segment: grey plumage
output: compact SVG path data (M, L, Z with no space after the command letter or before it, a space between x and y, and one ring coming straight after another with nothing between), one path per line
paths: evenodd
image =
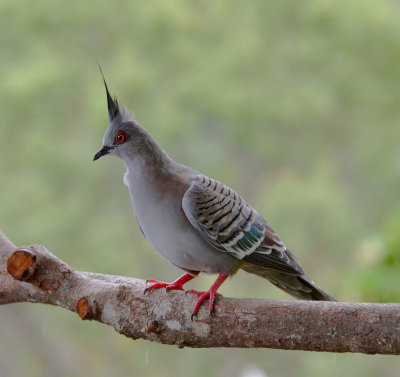
M232 189L213 179L209 178L190 168L175 162L167 155L147 131L139 125L129 112L110 96L105 80L110 123L103 140L103 148L95 155L94 160L106 154L116 155L125 162L127 169L124 180L129 189L136 217L143 233L156 250L167 260L194 276L199 272L218 273L223 276L213 293L228 275L233 275L239 268L264 278L293 296L302 299L334 301L334 299L323 291L306 275L291 251L287 248L267 222ZM213 307L213 294L210 298L210 311ZM181 289L183 283L179 287L171 289ZM193 278L189 276L184 282Z

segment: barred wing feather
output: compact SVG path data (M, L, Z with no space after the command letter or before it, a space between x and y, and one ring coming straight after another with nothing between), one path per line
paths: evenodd
M229 253L237 258L265 268L269 268L289 274L300 275L304 273L286 247L265 220L252 208L233 190L217 181L204 176L197 176L191 183L190 187L183 196L182 205L184 211L191 224L196 228L207 241L220 251Z

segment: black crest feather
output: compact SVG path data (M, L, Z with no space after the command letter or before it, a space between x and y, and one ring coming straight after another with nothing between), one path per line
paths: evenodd
M108 108L109 120L112 121L119 113L119 107L118 102L116 97L112 98L112 97L109 92L108 87L101 68L99 64L99 69L101 73L105 87L106 91Z

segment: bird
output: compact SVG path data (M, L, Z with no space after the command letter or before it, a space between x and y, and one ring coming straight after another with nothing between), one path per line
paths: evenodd
M108 108L109 125L104 135L102 148L94 155L93 160L98 160L101 156L111 155L120 158L125 164L127 169L123 180L129 191L134 213L142 233L157 252L165 259L186 273L171 283L151 279L147 280L147 287L144 293L162 288L183 291L183 285L202 273L219 275L208 290L203 292L192 290L187 291L198 296L191 315L192 320L198 313L200 306L208 299L209 314L213 316L215 297L221 295L216 291L228 277L232 276L240 269L264 278L296 299L324 301L337 301L319 287L306 275L294 254L290 251L263 217L253 208L233 189L191 168L173 161L145 128L141 126L130 111L124 106L119 104L117 98L111 96L103 73L100 68L105 88Z

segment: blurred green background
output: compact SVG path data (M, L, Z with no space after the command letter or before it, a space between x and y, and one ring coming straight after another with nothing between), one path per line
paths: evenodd
M173 281L181 272L164 262L141 235L130 207L128 191L122 182L124 163L111 157L92 163L108 122L104 88L96 62L100 61L111 91L130 109L173 158L223 182L239 191L269 222L300 259L305 270L320 286L341 301L399 302L400 298L400 2L373 0L236 1L116 1L110 2L1 0L0 5L0 227L17 246L40 242L76 269ZM77 315L55 307L27 304L0 307L0 373L2 377L33 376L216 376L397 376L400 363L395 357L266 350L183 349L127 339L104 325L80 320ZM287 295L257 277L240 273L220 290L226 296L290 299ZM202 276L189 286L205 289L214 277Z

